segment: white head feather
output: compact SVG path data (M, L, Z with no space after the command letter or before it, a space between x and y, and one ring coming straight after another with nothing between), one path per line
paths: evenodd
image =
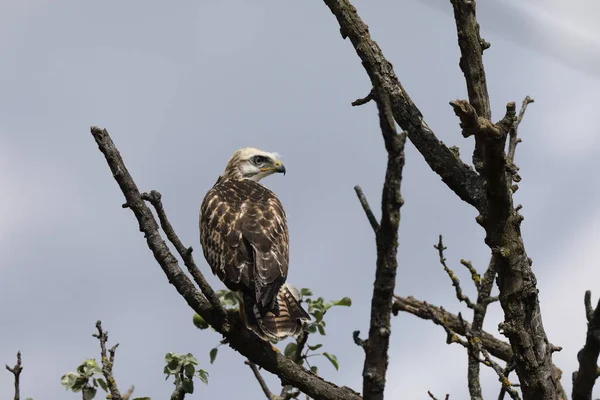
M223 174L224 179L249 179L257 182L269 175L278 172L283 172L285 175L285 168L281 162L279 154L275 152L267 152L256 148L246 147L236 151L229 160Z

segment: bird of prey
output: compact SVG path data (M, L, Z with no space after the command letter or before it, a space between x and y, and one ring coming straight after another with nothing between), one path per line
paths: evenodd
M277 172L285 174L285 168L276 154L253 148L243 148L236 151L229 160L223 173L204 197L200 210L200 240L204 256L212 271L229 289L237 293L242 300L240 313L247 327L265 341L278 341L289 336L299 336L304 322L311 318L299 303L297 291L286 284L289 260L289 238L285 212L280 201L273 192L258 181Z

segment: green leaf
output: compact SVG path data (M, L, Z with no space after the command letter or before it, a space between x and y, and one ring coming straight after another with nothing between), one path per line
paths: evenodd
M80 376L78 373L74 372L68 372L61 377L61 385L63 385L68 391L72 388L74 384L76 379Z
M308 288L302 288L300 292L302 296L312 296L313 294L313 292Z
M352 305L352 301L349 297L345 297L341 299L336 301L332 301L335 306L344 306L349 307Z
M208 384L208 377L209 375L207 371L201 369L197 371L199 372L197 373L199 378L203 383Z
M312 313L313 317L314 316L317 323L321 321L322 321L323 317L323 312L319 310L317 310Z
M311 366L310 369L311 372L315 374L318 374L318 367L316 366Z
M199 363L198 361L193 354L189 353L187 353L183 358L184 363L192 363L190 364L198 365Z
M192 394L194 390L193 382L192 379L185 377L184 377L182 381L182 386L185 393L187 393Z
M295 353L297 348L297 344L295 342L291 342L287 344L284 351L284 355L291 358L295 356Z
M322 347L322 344L316 344L318 345L311 346L307 346L309 349L313 351L318 349Z
M89 386L85 386L82 391L83 399L88 400L92 400L96 395L97 391L95 388Z
M174 374L178 373L181 369L181 367L182 361L179 359L178 358L174 358L167 364L166 368L168 369L169 373L170 374Z
M83 376L78 376L75 380L71 389L74 392L78 392L82 390L86 386L88 382L88 378L87 378Z
M325 352L323 352L323 356L325 356L332 364L335 368L337 371L339 368L339 366L337 358L335 355Z
M185 375L189 378L191 378L194 376L195 372L195 367L193 364L189 363L184 365L184 371Z
M203 330L209 328L209 325L199 314L195 313L193 317L193 324L199 329Z
M216 358L218 352L218 348L216 347L212 349L211 348L209 355L210 359L210 363L213 364Z
M108 388L106 382L101 378L96 379L96 380L100 387L106 392L108 392Z
M317 325L318 330L321 335L326 335L324 328L325 327L321 324Z
M316 333L317 329L316 325L313 323L306 325L305 329L308 333L312 333L312 334Z
M138 397L136 398L132 399L134 400L151 400L151 398L149 397Z

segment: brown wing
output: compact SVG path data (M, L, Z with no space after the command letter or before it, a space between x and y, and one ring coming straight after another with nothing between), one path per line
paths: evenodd
M217 183L206 195L202 204L200 214L200 234L204 255L212 270L231 290L241 291L255 300L260 309L277 307L276 295L287 276L289 258L287 225L285 213L280 202L272 192L261 184L248 180L233 180Z

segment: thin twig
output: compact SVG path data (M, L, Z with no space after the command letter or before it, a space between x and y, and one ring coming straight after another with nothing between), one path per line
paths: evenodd
M209 284L200 270L195 263L192 254L192 247L186 248L181 241L175 232L166 215L162 202L160 193L154 190L149 193L142 193L141 198L150 202L154 207L157 213L162 228L170 242L173 244L194 280L208 300L219 317L215 322L223 325L222 329L226 331L230 329L228 325L226 314L221 304L217 295Z
M438 400L430 391L427 392L429 396L432 400ZM449 394L446 394L445 396L445 400L449 400Z
M510 395L513 400L520 400L520 397L517 392L513 389L502 368L499 364L492 360L488 351L484 347L481 339L473 334L462 317L460 312L458 316L461 323L464 327L466 337L469 344L469 349L473 357L483 364L492 368L498 376L499 380L506 391ZM482 361L479 357L480 352L484 358Z
M351 103L352 106L360 106L366 104L372 100L374 99L374 92L375 91L371 90L368 95L363 98L360 98L356 100Z
M372 211L367 199L363 192L361 187L357 184L354 189L364 211L373 230L376 234L378 232L380 227L378 222Z
M529 104L534 102L534 99L529 96L526 96L522 103L518 116L509 132L509 145L507 157L508 157L510 161L514 162L515 157L515 153L517 145L522 141L518 136L518 129L521 122L525 114L526 109Z
M454 272L447 267L446 260L444 252L447 248L443 244L443 238L441 234L439 236L438 244L433 247L438 250L440 263L451 280L452 284L455 288L456 296L458 300L464 302L469 308L474 309L475 305L468 296L463 293L460 283L459 279Z
M260 372L255 364L248 360L247 359L244 363L249 366L253 373L260 386L268 400L274 400L280 396L275 396L270 390Z
M118 348L118 343L108 350L108 355L106 345L108 338L107 332L102 329L102 325L100 319L96 323L96 327L98 331L98 334L92 334L99 340L101 349L102 371L111 396L111 400L123 400L117 386L116 382L112 374L112 370L114 363L114 359L117 346Z
M6 369L14 375L14 400L20 400L20 376L23 369L21 356L21 352L19 350L17 353L17 362L14 367L10 367L9 365L5 365Z

